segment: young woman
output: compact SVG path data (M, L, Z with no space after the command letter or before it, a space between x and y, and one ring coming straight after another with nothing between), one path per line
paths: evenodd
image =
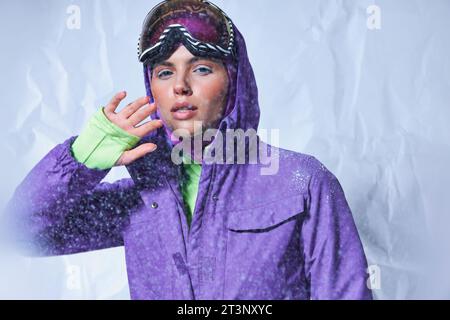
M180 141L174 132L185 132L181 136L186 141L210 129L217 129L219 133L240 129L257 129L260 115L256 84L242 35L228 17L218 8L209 2L197 0L173 0L160 3L146 16L139 44L139 59L143 63L147 95L116 111L126 92L118 93L107 106L98 110L80 136L70 138L50 151L33 169L17 189L8 207L9 224L17 242L32 255L64 255L125 245L129 285L132 299L372 299L371 293L366 284L366 258L344 193L336 177L312 156L277 148L258 140L259 144L269 154L278 156L279 168L275 174L261 175L262 163L245 163L207 162L200 156L211 146L226 148L215 141L202 144L200 155L195 152L184 155L182 164L175 164L171 154ZM111 183L100 182L113 166L125 165L132 178ZM153 121L141 124L150 115Z

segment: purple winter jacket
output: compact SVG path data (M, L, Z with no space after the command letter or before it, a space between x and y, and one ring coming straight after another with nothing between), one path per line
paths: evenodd
M76 137L72 137L49 152L32 170L18 187L8 205L5 214L17 244L32 255L64 255L124 245L131 299L371 299L372 295L366 284L367 264L362 245L343 191L336 177L312 156L273 147L260 141L270 154L279 153L279 169L276 175L260 175L261 164L203 164L195 210L190 230L187 224L184 205L179 185L181 167L172 162L170 156L171 147L162 128L157 133L142 139L140 143L155 142L160 148L126 167L133 179L123 179L112 183L101 182L109 170L96 170L88 168L74 159L70 147ZM220 129L257 129L260 115L256 82L248 57L244 39L236 28L239 61L236 84L236 96L233 111L220 123Z

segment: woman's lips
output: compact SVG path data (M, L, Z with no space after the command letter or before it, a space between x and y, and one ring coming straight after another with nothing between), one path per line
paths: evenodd
M192 118L196 115L197 111L197 109L191 110L185 110L181 109L172 112L173 118L175 118L177 120L188 120Z
M188 120L194 117L196 114L198 108L186 102L179 102L175 104L176 105L172 108L171 112L173 116L176 120Z

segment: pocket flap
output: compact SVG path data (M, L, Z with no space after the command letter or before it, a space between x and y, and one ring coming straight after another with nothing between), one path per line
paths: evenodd
M296 196L284 198L270 203L253 208L234 211L230 212L227 225L227 228L235 231L262 230L271 228L281 224L286 221L304 212L304 208L305 208L303 195L296 195Z

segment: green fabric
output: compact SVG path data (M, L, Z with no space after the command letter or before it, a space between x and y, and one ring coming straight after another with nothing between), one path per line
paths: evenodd
M195 208L196 198L197 200L198 187L202 168L200 163L195 162L190 160L190 158L183 156L184 177L181 182L181 186L182 194L187 210L186 215L189 227L191 224L192 218Z
M75 159L89 168L105 170L113 167L124 151L132 149L139 142L141 138L130 134L110 121L104 113L102 107L90 120L85 128L71 146L72 153Z
M90 120L86 127L73 143L71 147L72 153L75 159L79 162L85 164L88 168L105 170L113 167L124 151L131 149L140 141L139 137L130 134L108 120L101 108ZM183 156L183 161L184 175L180 182L183 199L187 210L186 215L189 227L191 223L197 197L199 183L201 172L201 164L194 161L188 156Z

